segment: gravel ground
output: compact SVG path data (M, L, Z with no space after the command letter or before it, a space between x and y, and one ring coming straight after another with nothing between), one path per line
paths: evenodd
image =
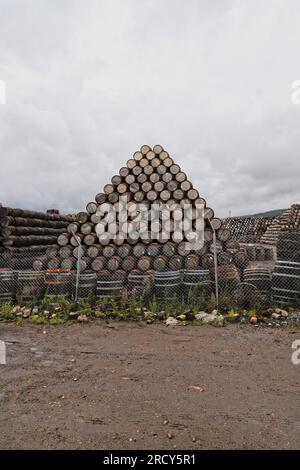
M61 326L44 327L27 323L20 326L10 323L0 325L0 339L7 342L7 365L0 365L0 449L254 449L300 448L300 367L291 364L292 342L300 337L300 327L268 328L234 324L221 328L206 326L187 326L167 327L161 324L126 323L94 321L86 324L71 323Z

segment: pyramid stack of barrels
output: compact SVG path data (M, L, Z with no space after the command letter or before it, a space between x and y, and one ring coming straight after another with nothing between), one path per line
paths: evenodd
M213 265L213 226L217 236L218 264L231 264L239 250L239 243L232 239L230 230L222 226L222 221L214 215L214 211L209 207L181 169L160 145L155 145L152 150L148 145L143 145L119 172L111 178L111 183L105 185L102 192L97 194L94 201L88 203L85 211L79 212L64 232L57 237L57 247L47 253L47 269L76 269L79 257L80 272L117 273L125 276L132 271L144 273L151 270L158 271L189 269L210 269ZM141 206L136 205L142 203L144 208L149 209L152 203L167 205L170 209L190 203L192 207L189 213L187 222L191 227L195 227L196 205L204 204L205 230L204 234L205 244L200 250L186 251L186 238L182 237L182 225L181 216L174 211L169 222L169 234L167 238L161 229L161 221L151 226L149 220L138 238L129 235L125 238L119 234L121 195L126 198L131 219L137 216ZM102 212L105 202L114 205L115 213L108 216ZM109 227L109 216L116 219L115 230ZM80 239L81 249L77 243Z
M0 206L0 256L1 264L16 270L21 269L30 269L32 266L32 259L35 258L35 266L41 269L46 266L46 253L50 253L57 248L57 239L60 234L65 232L67 227L73 220L73 216L61 215L56 210L50 210L45 213L14 208Z

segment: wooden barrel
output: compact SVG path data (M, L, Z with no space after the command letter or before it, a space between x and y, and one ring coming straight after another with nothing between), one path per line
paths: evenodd
M173 179L173 175L169 172L165 172L165 173L161 175L161 178L163 182L167 184L171 182Z
M120 176L124 178L128 175L130 171L129 170L127 167L122 167L121 169L120 167L119 174ZM97 198L98 194L96 197L96 200L98 203Z
M69 257L69 258L62 259L60 266L61 269L66 270L71 270L76 268L77 264L77 260L73 257ZM49 266L48 267L49 269Z
M143 157L143 154L139 151L138 151L134 153L133 157L136 161L140 161Z
M289 305L295 305L299 306L300 298L300 263L293 261L286 261L280 260L276 263L272 278L272 295L275 302L281 303Z
M78 239L81 241L82 244L84 237L84 235L80 233L75 234L77 235L71 237L70 240L70 244L74 247L75 247L79 246ZM68 244L68 239L66 243L65 242L64 244L62 239L60 242L58 238L58 244L59 242L60 246L64 246Z
M110 271L116 271L119 269L121 261L121 258L117 256L113 256L107 260L106 264L106 268Z
M209 220L213 219L214 215L214 211L211 208L207 207L204 210L204 217L205 219L209 219Z
M186 256L187 255L191 252L190 251L187 246L187 244L186 242L182 242L177 245L177 253L182 256Z
M154 277L154 294L157 301L164 302L177 302L182 299L181 278L181 273L178 271L166 271L164 272L155 272Z
M139 176L142 172L143 170L140 166L136 165L132 170L132 174L135 176Z
M35 258L32 264L32 267L34 271L41 271L46 268L47 260L46 256L42 256L40 257Z
M225 264L229 264L232 263L233 259L233 255L229 252L225 251L221 251L217 256L217 261L219 265Z
M93 259L91 266L91 269L96 272L103 270L105 262L105 258L103 257L95 257L97 258Z
M153 242L155 243L150 243L146 248L146 252L148 256L155 257L159 255L161 246L159 243L157 243Z
M148 165L143 169L145 170L143 170L146 175L149 176L154 172L154 169L152 165Z
M44 274L44 279L45 295L52 297L53 302L55 303L55 301L58 296L62 296L66 298L70 298L72 291L72 272L68 270L60 269L54 269L52 270L47 270Z
M72 253L73 255L76 259L81 258L85 255L86 251L86 247L82 246L78 246L74 248Z
M110 244L103 248L102 253L104 257L109 259L110 258L113 256L114 256L116 250L114 245Z
M213 231L210 229L205 229L204 232L204 241L207 242L212 241L213 239Z
M158 168L156 167L160 166L160 162L159 158L156 157L151 160L151 166L154 168Z
M128 293L130 294L139 295L143 295L143 298L144 297L150 293L152 286L153 283L151 273L146 273L139 270L134 270L128 274L127 285Z
M161 152L163 152L163 147L160 145L158 144L153 147L153 151L156 155L160 155Z
M163 255L164 255L170 258L171 257L176 253L176 247L175 243L169 242L168 242L163 245L162 250Z
M102 193L98 193L95 198L95 201L100 205L106 202L107 197L106 194ZM127 168L126 169L127 171Z
M133 252L134 256L138 258L144 256L146 251L146 246L142 243L137 243L133 248Z
M218 218L214 217L210 222L211 225L217 232L220 228L221 230L222 225L222 221Z
M89 215L87 212L82 212L84 211L77 213L76 218L76 222L80 223L81 224L82 224L88 221ZM111 184L110 187L111 185L113 189L113 187Z
M68 245L70 238L70 234L68 233L62 233L64 234L60 234L57 239L57 242L59 246L63 246Z
M300 262L300 229L296 230L291 230L287 232L282 234L279 238L277 244L277 254L278 258L283 260L288 261Z
M25 304L34 304L38 302L43 296L44 292L44 286L43 279L44 281L44 276L43 272L31 271L16 271L16 297L18 302Z
M187 177L185 173L181 171L177 172L179 173L176 173L175 177L176 181L180 182L181 183L187 179Z
M87 257L82 257L79 262L79 266L80 272L86 271L86 270L90 268L91 264L91 259Z
M180 172L180 168L179 165L175 164L173 164L172 166L171 164L170 170L171 174L175 175L179 173Z
M229 265L224 265L218 266L218 275L219 287L220 291L225 291L229 293L231 293L235 291L238 287L240 283L240 276L239 271L235 265L233 264L227 264Z
M167 168L162 164L160 164L156 169L157 173L162 176L162 175L166 174L167 170Z
M97 204L94 202L89 202L86 207L86 209L89 214L93 214L96 213L97 209Z
M240 249L240 243L235 240L228 240L230 241L226 242L226 250L230 251L233 254L237 253Z
M15 276L14 272L10 269L0 269L0 303L13 302L15 297Z
M58 253L58 249L55 247L49 247L48 249L47 247L46 254L47 258L50 259L56 257Z
M243 275L243 281L250 284L254 285L258 289L262 296L266 297L270 297L272 284L271 281L271 272L268 267L264 267L256 266L258 267L251 268L249 267L244 270Z
M137 267L140 271L145 272L150 270L151 268L151 257L147 256L143 256L139 258L137 263Z
M220 241L216 240L216 242L211 242L210 246L209 248L210 252L214 254L216 252L217 254L222 252L223 250L223 243Z
M169 257L168 267L173 271L178 271L182 269L183 267L183 258L179 255L173 255L170 259Z
M94 272L90 272L88 273L80 274L79 278L78 291L78 300L86 301L90 303L93 303L96 294L96 290L97 274ZM75 287L75 280L74 278L73 284Z
M50 269L58 269L60 267L61 261L59 257L54 257L56 258L51 258L47 263L47 268ZM64 261L63 259L62 261Z
M130 174L125 177L125 182L129 185L133 184L134 182L135 184L135 176L132 174Z
M147 192L146 196L148 200L152 202L156 200L158 196L157 192L153 190L149 190L151 191Z
M123 245L119 246L117 250L118 256L119 256L123 259L130 255L131 251L131 246L128 244L124 243Z
M195 254L190 254L185 257L185 268L189 270L191 270L198 269L201 265L199 256Z
M160 180L160 175L157 173L152 173L149 178L150 182L154 184L159 182Z
M168 152L163 150L163 151L160 152L159 157L161 161L163 161L169 157L169 156Z
M185 270L183 276L183 282L185 286L194 286L197 284L202 283L206 283L210 282L210 271L208 270L199 269L195 270Z
M183 286L185 297L188 298L190 294L194 291L197 286L201 287L201 292L204 295L210 295L211 291L212 284L210 278L210 270L197 269L195 270L185 270L183 274Z
M94 226L95 225L90 222L85 222L87 223L82 224L80 228L80 232L85 235L86 235L90 234L93 230Z
M70 257L72 255L73 247L72 247L68 245L67 246L61 247L59 251L59 256L62 260L63 259Z
M104 270L99 272L97 277L96 296L97 299L100 300L111 298L121 298L123 291L123 280L121 276L115 275L109 271Z
M92 259L96 258L98 255L100 250L100 246L94 245L90 246L89 246L87 250L87 256L91 258Z
M149 150L146 155L147 159L149 160L153 160L155 157L155 152L151 150Z
M127 256L126 259L125 257L121 263L122 269L128 272L129 271L133 270L136 266L136 260L135 258L131 256Z
M165 270L167 266L168 258L165 256L157 256L153 261L153 269L156 271L161 272Z
M222 227L218 229L217 236L220 241L225 242L229 240L231 236L231 232L228 228L224 228Z
M176 189L173 193L173 198L178 201L183 199L184 197L184 192L180 189Z
M249 259L247 255L244 251L239 251L233 255L234 264L238 267L242 269L246 267L249 261ZM229 253L231 252L229 251L228 251Z
M204 254L201 258L201 264L204 269L209 269L214 267L214 256L212 254L208 253L206 254Z

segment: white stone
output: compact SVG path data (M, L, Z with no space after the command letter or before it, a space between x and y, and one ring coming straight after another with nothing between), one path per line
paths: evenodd
M178 320L173 317L168 317L165 323L166 323L167 326L176 326L179 322Z

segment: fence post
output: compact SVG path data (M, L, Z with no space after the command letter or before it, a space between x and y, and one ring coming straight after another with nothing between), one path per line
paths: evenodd
M80 263L82 255L83 252L80 238L77 236L74 230L73 235L79 248L78 252L78 256L76 266L76 276L75 295L75 302L77 302L78 298L78 292L80 276Z
M214 265L215 283L215 287L216 305L218 311L219 309L219 294L218 275L217 255L216 246L216 232L210 220L209 218L209 223L213 231L213 240L214 254L213 252L214 258Z

